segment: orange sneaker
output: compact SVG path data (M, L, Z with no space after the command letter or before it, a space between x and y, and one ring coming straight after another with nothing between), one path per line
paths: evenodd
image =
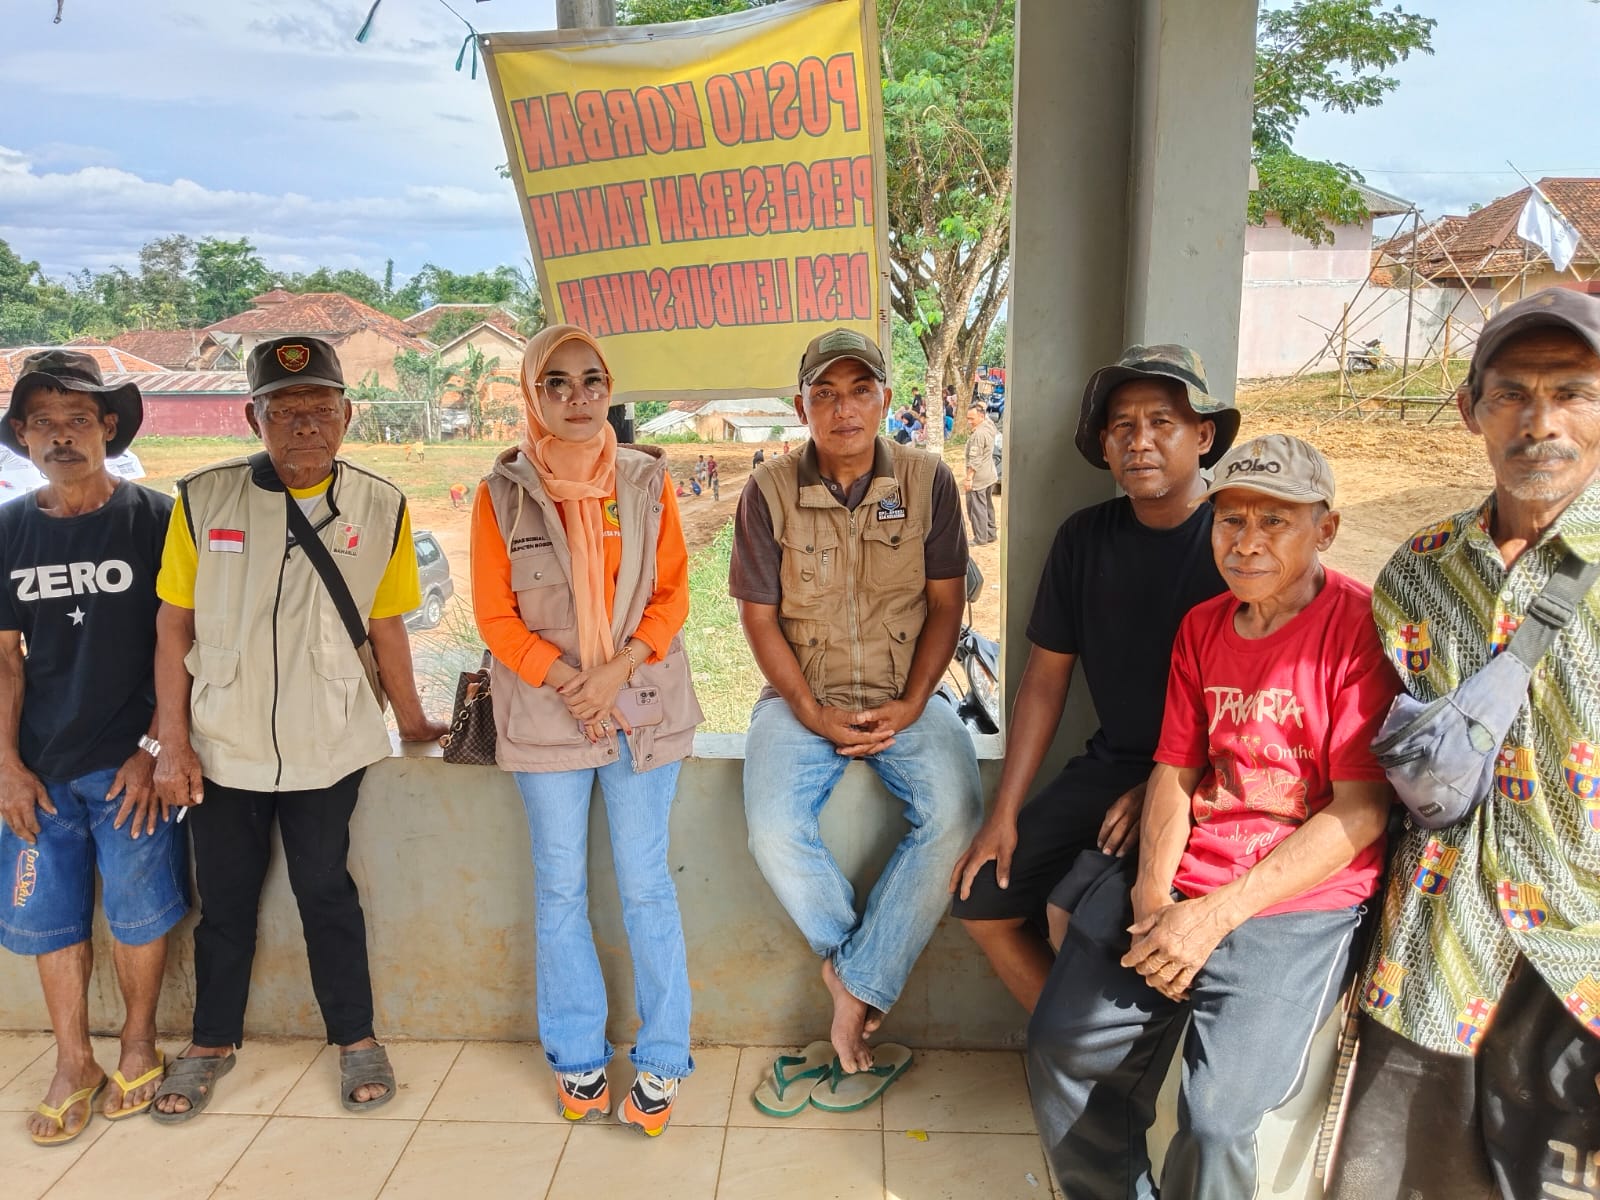
M636 1129L651 1137L659 1136L668 1125L680 1082L675 1078L665 1078L641 1070L617 1112L618 1122Z
M611 1112L608 1083L603 1068L587 1072L556 1073L558 1093L558 1113L570 1122L584 1122L602 1119Z

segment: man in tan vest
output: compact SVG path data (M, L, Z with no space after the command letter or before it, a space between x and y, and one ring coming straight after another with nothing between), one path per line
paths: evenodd
M967 553L955 476L934 454L878 436L892 401L883 354L873 341L842 328L814 338L801 358L796 411L811 435L802 449L757 466L740 497L729 589L739 602L742 626L768 685L755 707L746 741L744 788L750 847L770 886L819 956L834 1012L831 1039L843 1073L874 1071L880 1091L909 1055L876 1066L866 1039L895 1001L946 906L949 873L981 819L981 790L972 740L952 706L934 691L953 654L961 621ZM909 827L860 913L853 889L818 834L818 815L851 758L866 761L902 804Z
M356 886L348 871L349 824L365 768L391 752L379 694L386 691L404 740L433 740L447 729L425 717L416 691L404 615L421 601L406 499L393 484L336 456L352 415L334 348L317 338L289 336L262 342L249 353L247 421L264 442L265 452L202 469L180 481L158 581L156 688L160 743L154 783L163 802L189 810L202 917L195 933L196 998L192 1045L172 1064L155 1105L157 1122L187 1121L204 1109L241 1045L261 896L275 818L305 935L313 985L331 1043L341 1046L341 1102L353 1112L373 1108L394 1096L395 1080L384 1049L375 1039L364 921Z

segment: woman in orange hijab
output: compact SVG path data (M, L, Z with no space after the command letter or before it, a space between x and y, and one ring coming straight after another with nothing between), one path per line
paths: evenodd
M701 718L680 636L689 606L687 555L672 484L658 449L619 445L607 418L613 383L598 342L577 326L555 326L530 339L521 364L527 428L521 445L501 455L477 491L472 520L472 579L476 622L491 653L498 765L514 773L529 823L536 877L537 1005L541 1042L556 1077L559 1112L570 1121L593 1120L610 1114L605 988L587 915L587 835L590 798L597 777L604 797L642 1024L631 1057L638 1075L617 1111L618 1120L655 1137L667 1126L680 1080L694 1069L689 1050L690 997L684 938L667 855L669 814L679 770Z

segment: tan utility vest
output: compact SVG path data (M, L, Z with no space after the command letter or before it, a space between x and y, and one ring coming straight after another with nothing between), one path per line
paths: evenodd
M517 448L502 454L486 481L498 525L506 541L517 608L527 628L558 647L566 664L580 667L578 630L571 573L571 551L557 506L546 493L534 467ZM506 771L546 772L597 767L617 760L617 745L609 738L591 745L553 686L533 687L496 659L492 668L492 695L498 735L497 762ZM618 447L616 463L616 492L623 548L614 597L611 635L620 648L637 628L657 584L656 552L663 514L661 499L667 468L655 447ZM640 772L683 759L692 752L694 731L702 719L681 634L674 636L664 660L639 664L630 687L655 690L664 715L660 725L636 727L628 739L634 770Z
M191 740L207 778L226 786L259 791L307 790L324 787L392 753L385 719L369 685L362 664L327 589L302 550L289 550L284 488L264 453L203 468L178 483L198 559L195 587L195 643L184 661L191 675ZM310 518L348 586L359 612L369 613L399 536L406 500L393 484L343 460L335 460L332 483Z
M818 702L856 710L901 697L926 614L924 541L931 524L932 485L939 460L931 452L877 438L872 482L853 514L834 497L820 477L814 447L809 441L801 451L766 460L751 473L767 503L781 551L779 623Z

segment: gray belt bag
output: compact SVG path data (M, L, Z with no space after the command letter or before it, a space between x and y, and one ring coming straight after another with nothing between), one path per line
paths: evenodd
M1514 721L1527 702L1532 671L1560 632L1572 619L1581 600L1600 575L1600 563L1586 564L1569 552L1533 603L1505 650L1443 697L1425 703L1405 693L1396 698L1371 749L1415 824L1425 829L1442 829L1462 821L1491 795L1497 757Z

